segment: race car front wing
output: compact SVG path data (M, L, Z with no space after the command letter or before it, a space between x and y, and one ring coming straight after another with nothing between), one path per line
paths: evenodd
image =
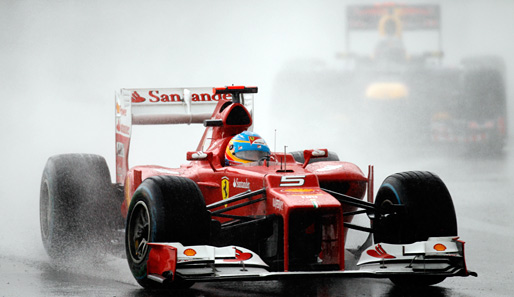
M255 253L245 248L236 246L216 247L206 245L196 246L184 246L179 243L148 243L151 249L147 264L147 278L162 283L172 281L176 278L198 282L246 280L270 280L316 276L385 278L404 275L435 276L449 277L456 276L478 276L475 272L467 271L464 254L464 243L454 237L432 237L426 241L409 244L390 244L382 243L374 244L363 252L357 264L360 268L356 270L314 271L296 271L270 272L267 264Z

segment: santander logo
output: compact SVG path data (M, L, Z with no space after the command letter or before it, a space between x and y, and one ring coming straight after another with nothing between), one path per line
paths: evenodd
M239 262L248 260L252 258L254 256L250 253L246 253L236 248L234 248L236 252L236 258L234 259L224 259L224 262Z
M160 93L163 91L155 90L149 90L148 93L143 96L136 91L133 92L131 98L131 103L175 103L184 102L183 95L175 93ZM210 102L214 101L216 102L222 99L225 100L231 100L231 94L220 94L198 93L191 93L191 102Z
M240 179L236 178L235 179L233 182L233 186L234 188L238 188L249 189L250 187L250 181L249 183L247 178L246 181L238 180Z
M146 99L140 96L137 91L134 91L132 94L132 95L131 99L132 103L138 103L145 102L146 100Z
M378 244L375 248L375 250L368 250L367 253L368 255L376 258L387 259L392 259L397 257L391 255L386 252L380 244Z

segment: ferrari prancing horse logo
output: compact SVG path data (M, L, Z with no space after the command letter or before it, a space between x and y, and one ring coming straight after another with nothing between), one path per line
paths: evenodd
M229 178L225 176L223 177L222 178L221 185L222 195L222 199L224 200L228 198L229 198ZM224 206L227 207L227 205Z

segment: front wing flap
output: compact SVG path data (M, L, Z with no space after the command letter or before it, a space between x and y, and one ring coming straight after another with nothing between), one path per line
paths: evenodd
M464 252L464 242L459 240L458 237L431 237L426 241L409 244L393 244L379 243L372 246L363 252L358 263L359 271L369 271L378 274L385 274L389 276L392 274L411 274L428 275L451 276L467 276L472 275L476 276L476 273L468 271L466 266Z
M206 245L200 246L184 246L179 243L149 243L152 250L149 256L147 270L148 278L160 282L172 281L177 276L184 280L189 280L197 282L247 280L270 280L307 277L352 277L385 278L404 275L439 276L449 277L456 276L477 276L477 274L467 270L464 255L464 242L452 237L433 237L426 241L409 244L390 244L380 243L372 246L363 252L357 264L359 268L357 270L270 272L267 264L254 252L244 248L235 246L215 247Z

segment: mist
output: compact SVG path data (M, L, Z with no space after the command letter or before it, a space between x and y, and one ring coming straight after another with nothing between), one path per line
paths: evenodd
M307 102L295 102L293 98L285 98L294 107L272 114L277 87L276 76L295 61L319 61L328 68L337 67L336 54L344 49L345 5L361 1L143 1L0 1L1 20L0 66L1 96L0 120L1 160L3 169L1 174L0 247L7 253L44 257L39 231L39 189L42 170L49 156L64 153L93 153L106 157L113 178L115 156L114 133L114 93L121 88L256 85L260 89L255 101L254 130L280 151L285 145L294 150L318 147L327 147L364 168L368 163L388 161L368 150L365 155L344 135L332 135L335 118L324 114L292 113L295 105L324 105L323 98L313 98ZM507 70L508 114L512 119L514 44L511 39L514 34L514 1L412 1L412 3L440 3L442 14L442 47L445 53L444 63L456 65L462 58L475 55L497 55L504 58ZM195 149L203 131L202 127L138 127L134 130L131 164L156 164L173 167L185 162L186 151ZM367 45L361 45L364 52Z

